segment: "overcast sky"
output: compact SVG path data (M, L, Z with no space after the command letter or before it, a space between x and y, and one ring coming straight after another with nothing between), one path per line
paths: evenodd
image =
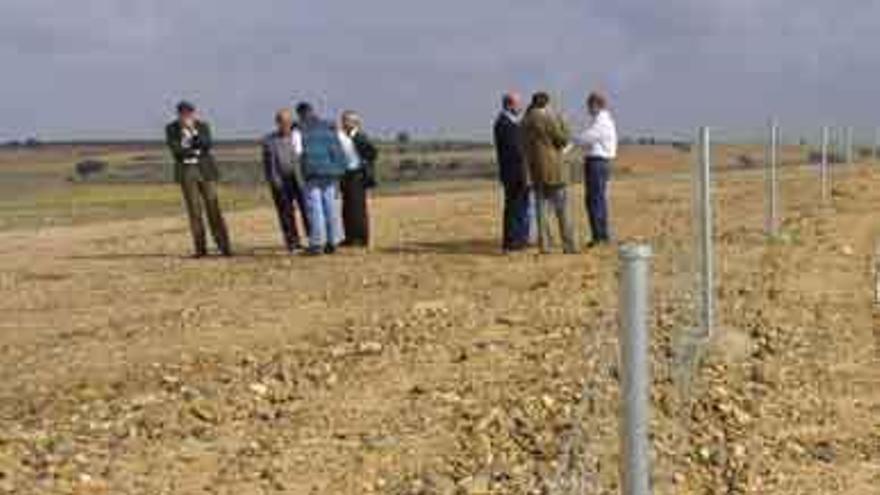
M0 5L0 140L36 134L46 138L97 138L156 137L178 97L194 99L222 136L246 136L267 131L275 108L303 98L313 100L327 114L349 106L362 112L370 129L383 134L405 129L423 136L485 137L501 91L510 87L526 93L543 88L557 95L567 114L576 122L585 93L599 87L610 93L621 127L626 131L688 132L700 123L739 129L761 126L770 115L806 130L826 122L871 127L880 123L880 2L873 0L528 0L211 0L1 0Z

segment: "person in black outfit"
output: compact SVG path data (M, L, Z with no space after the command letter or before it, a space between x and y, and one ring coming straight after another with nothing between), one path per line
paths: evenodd
M348 165L347 170L341 182L342 210L343 223L346 238L342 245L352 247L368 247L370 240L370 225L368 207L368 190L376 186L375 164L378 157L378 151L369 138L362 130L362 123L360 118L355 112L345 111L342 116L340 124L340 142L345 153Z
M507 93L502 99L502 110L494 123L494 140L499 170L499 175L504 191L503 248L507 252L523 250L528 246L530 230L529 209L529 186L528 175L524 156L520 118L521 105L519 96L513 93Z

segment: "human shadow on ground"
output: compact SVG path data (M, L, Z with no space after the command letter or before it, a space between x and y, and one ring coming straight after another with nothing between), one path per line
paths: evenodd
M105 253L89 255L74 255L66 258L70 260L83 261L127 261L164 259L171 260L192 260L196 261L218 259L232 259L241 258L245 259L266 258L282 258L291 256L287 251L280 247L274 246L260 246L256 247L249 247L233 248L233 257L227 258L211 250L207 256L196 259L191 253L185 252L163 253L129 253L125 252Z
M498 241L486 239L459 239L461 240L439 241L426 242L424 241L408 241L401 245L381 248L376 251L385 254L425 254L448 255L463 255L493 257L505 256Z

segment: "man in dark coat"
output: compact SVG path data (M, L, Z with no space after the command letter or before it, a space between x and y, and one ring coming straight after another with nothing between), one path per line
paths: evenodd
M262 155L266 181L270 186L285 244L289 252L293 253L301 248L301 237L297 223L295 209L299 209L304 224L307 230L306 207L304 193L304 185L300 162L301 146L301 134L293 128L293 112L289 109L282 109L276 113L276 130L264 138Z
M374 166L378 156L378 151L369 138L362 130L362 121L354 111L347 111L342 114L339 131L339 141L346 156L347 168L341 182L342 208L342 216L345 234L343 245L354 247L369 247L370 239L370 226L368 204L368 190L376 185Z
M499 175L504 191L503 246L504 251L516 251L524 249L528 246L530 229L529 210L529 192L528 175L523 151L522 134L520 124L521 105L519 96L510 92L502 97L502 109L494 124L494 141L499 169Z
M206 235L203 220L204 210L215 242L221 254L225 256L231 256L231 249L227 227L222 214L217 196L216 183L219 178L219 172L212 154L212 140L210 126L197 118L195 106L184 100L177 105L178 118L166 126L166 143L174 159L174 178L181 185L195 248L194 257L199 258L207 255Z

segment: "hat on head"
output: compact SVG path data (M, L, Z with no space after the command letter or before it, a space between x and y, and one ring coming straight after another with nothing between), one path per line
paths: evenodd
M193 113L196 109L195 105L188 101L182 100L177 104L176 108L178 113Z

